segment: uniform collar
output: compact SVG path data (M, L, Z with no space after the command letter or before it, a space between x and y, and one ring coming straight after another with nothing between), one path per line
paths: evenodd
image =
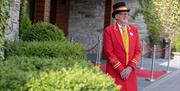
M122 31L122 27L118 22L117 24L120 31L121 32ZM127 29L127 25L125 25L126 30Z

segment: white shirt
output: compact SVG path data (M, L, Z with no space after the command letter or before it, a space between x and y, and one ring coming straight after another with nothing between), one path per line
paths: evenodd
M118 23L117 22L118 26L118 27L121 33L122 33L122 26ZM127 29L127 25L125 25L126 30Z

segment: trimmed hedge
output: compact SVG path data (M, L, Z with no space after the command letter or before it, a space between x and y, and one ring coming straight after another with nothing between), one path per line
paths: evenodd
M48 58L27 57L22 57L14 56L16 57L11 57L3 63L1 63L0 68L0 91L12 91L10 90L17 91L65 91L63 90L70 91L119 91L117 87L117 86L114 85L114 82L111 77L108 76L101 72L100 72L98 68L90 68L90 67L87 63L85 60L77 59L76 60L72 59L68 59L68 61L73 60L69 62L64 62L67 61L62 58L52 58L46 59ZM86 64L82 63L86 62Z
M44 26L45 24L35 26L37 27L41 26L41 28L37 29L33 26L33 31L28 30L24 32L25 41L6 42L6 48L5 52L6 60L0 63L0 91L38 91L55 91L53 90L60 91L65 91L63 90L72 91L84 91L88 90L95 91L116 91L119 89L114 85L114 81L109 77L107 75L103 74L98 70L90 67L91 67L87 61L85 54L84 47L77 43L72 44L64 39L66 38L62 35L58 36L53 34L57 32L55 28L51 31L52 27L50 27Z
M31 57L25 57L15 56L13 57L14 56L10 57L6 60L4 64L7 65L12 65L16 66L22 70L25 71L32 71L39 70L46 71L50 70L54 69L53 70L65 68L69 68L74 66L76 64L81 65L81 67L89 67L89 65L87 61L88 60L82 59L76 59L70 58L70 57L66 59L62 58L47 58Z
M4 63L4 65L1 65L0 74L0 91L24 91L26 90L25 86L25 82L26 83L28 79L30 79L34 73L33 71L27 70L25 71L19 68L21 67L28 69L30 68L32 70L36 70L34 69L36 68L31 66L31 68L27 66L27 68L26 67L25 65L20 65L16 63L16 64L7 61L8 62Z
M6 45L6 57L9 56L25 56L29 57L33 56L42 57L57 57L68 58L70 57L75 58L79 58L77 59L81 58L85 59L85 54L84 47L81 45L77 43L72 44L72 43L66 41L62 42L56 41L49 41L29 42L18 41L16 42L8 42Z
M27 72L21 70L16 67L18 65L8 65L6 66L1 66L0 73L0 91L26 91L27 87L26 89L25 85L28 79L30 79L34 73L34 72L29 71Z
M38 23L34 24L30 27L25 30L22 35L22 40L25 41L58 41L56 40L60 41L64 41L66 40L62 31L63 30L61 30L56 26L52 24L44 22L40 23Z
M9 91L7 90L14 91L23 91L27 90L27 87L25 85L28 81L31 78L37 75L42 72L49 72L50 70L53 71L60 70L64 68L73 68L75 64L76 65L80 65L83 68L87 67L91 67L88 64L86 60L80 59L76 59L68 58L70 59L56 58L47 58L29 57L22 57L16 56L14 57L10 57L3 63L1 63L0 68L1 68L0 71L0 91ZM90 69L92 68L88 68Z
M119 91L119 88L116 86L114 84L112 79L106 75L101 73L99 70L77 67L79 66L74 66L76 67L66 70L68 69L59 70L61 71L56 71L44 72L39 75L36 76L31 78L31 79L26 85L29 91Z

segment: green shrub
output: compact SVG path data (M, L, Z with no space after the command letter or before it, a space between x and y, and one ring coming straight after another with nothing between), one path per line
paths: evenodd
M44 71L49 70L54 70L59 69L72 67L76 64L81 65L83 67L88 67L89 65L87 61L88 60L82 59L76 59L70 58L70 57L66 59L62 58L46 58L30 57L23 57L15 56L13 57L14 56L10 57L5 61L6 63L6 64L10 65L14 65L15 66L16 64L19 68L20 69L24 71L31 71L40 70Z
M176 52L180 52L180 37L178 37L177 37L175 41L175 48ZM180 34L178 35L180 36Z
M59 70L61 71L53 71L41 73L40 75L31 78L31 79L26 85L29 91L119 91L118 87L114 85L114 81L109 77L107 75L103 74L98 70L78 67L79 66L74 66L76 67L66 70L68 69Z
M158 30L158 28L154 26L153 26L151 30L150 28L149 34L149 38L151 45L151 46L156 45L161 45L162 47L162 41L160 37L160 30Z
M14 65L14 67L12 66L3 66L5 67L1 67L0 72L0 91L24 91L26 90L25 85L26 82L29 78L30 80L30 78L33 73L31 72L25 72L16 68Z
M0 74L0 91L25 91L26 87L25 89L25 84L28 79L30 79L30 77L34 74L33 71L28 70L24 71L20 69L19 68L20 65L16 64L12 64L6 63L3 65L1 65Z
M64 41L65 39L64 35L62 31L63 30L61 30L56 26L49 23L37 23L35 24L34 24L26 30L24 32L22 36L22 40L27 41L47 41L51 40L55 41L57 40Z
M83 67L83 68L88 67L90 67L87 62L86 60L80 59L75 59L77 60L70 58L66 59L60 58L47 58L29 57L23 57L13 56L15 57L10 57L3 63L0 64L0 91L20 91L24 91L28 89L25 86L25 85L28 81L32 77L42 72L49 72L49 70L54 70L54 71L63 69L64 68L73 68L75 64L76 65L79 65Z
M23 35L25 30L31 26L31 21L28 15L26 14L21 17L20 25L19 34L20 40L22 38L22 34Z
M6 45L6 56L25 56L30 57L30 56L47 57L61 57L66 58L70 57L75 58L83 58L84 60L85 56L85 52L83 46L77 43L72 44L72 43L65 41L66 42L52 41L44 41L38 42L32 41L34 42L28 42L19 41L15 42L8 42Z

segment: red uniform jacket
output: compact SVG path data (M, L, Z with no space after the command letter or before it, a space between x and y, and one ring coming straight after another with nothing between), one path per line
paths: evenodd
M113 24L115 25L111 25L107 27L106 27L103 33L103 49L105 56L107 60L106 72L112 77L115 79L115 83L122 86L122 87L121 91L137 91L136 71L136 66L140 57L141 53L141 47L138 32L137 28L135 26L129 25L128 24L127 29L129 37L129 56L128 65L126 62L126 56L125 49L123 43L123 42L120 31L117 24ZM133 67L133 71L132 71L130 76L125 80L121 79L120 74L120 73L125 67L129 66Z

